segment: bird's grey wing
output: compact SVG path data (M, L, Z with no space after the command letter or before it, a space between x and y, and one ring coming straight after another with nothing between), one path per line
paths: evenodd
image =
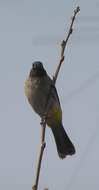
M53 80L47 75L48 78L47 78L51 86L50 85L51 91L51 96L53 100L57 102L57 104L61 107L59 98L56 87L55 86L53 83Z
M52 85L52 92L51 92L53 97L57 102L60 106L60 102L59 98L56 87L54 86L56 85Z

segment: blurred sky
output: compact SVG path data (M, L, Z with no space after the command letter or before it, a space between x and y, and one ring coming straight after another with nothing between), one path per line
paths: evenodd
M70 22L70 17L72 16L74 8L79 5L81 9L80 13L77 17L74 27L74 31L68 43L65 54L65 61L61 69L57 82L57 87L63 111L63 121L65 129L75 145L76 149L76 154L63 160L59 160L57 153L53 137L49 128L46 129L46 141L47 145L44 154L40 179L39 189L43 189L47 187L51 190L66 190L81 190L85 189L96 190L99 186L99 171L98 167L99 163L99 137L98 139L99 130L99 56L99 0L68 0L49 0L27 0L0 0L0 88L0 143L0 189L5 190L23 190L31 189L35 176L35 171L38 152L39 152L41 127L40 124L40 119L32 110L24 94L24 82L27 77L33 61L38 60L43 62L48 73L53 76L60 57L60 43L65 38Z

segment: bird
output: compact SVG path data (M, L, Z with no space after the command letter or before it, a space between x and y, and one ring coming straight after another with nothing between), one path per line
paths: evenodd
M46 121L47 125L52 131L54 137L57 150L58 154L61 159L63 159L69 155L71 155L75 154L75 148L73 144L67 134L63 126L62 115L62 111L60 102L56 87L55 86L52 79L50 77L47 73L44 67L42 62L38 61L36 61L32 63L32 67L29 73L28 77L25 81L25 94L27 98L29 103L32 107L35 112L39 115L41 119L43 118L47 110L47 114ZM48 103L48 107L47 109L47 105Z

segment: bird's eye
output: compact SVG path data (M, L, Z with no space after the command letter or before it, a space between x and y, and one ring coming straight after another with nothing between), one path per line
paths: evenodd
M39 68L43 68L42 67L41 63L38 63L37 67Z
M36 69L37 68L37 64L33 64L33 69Z

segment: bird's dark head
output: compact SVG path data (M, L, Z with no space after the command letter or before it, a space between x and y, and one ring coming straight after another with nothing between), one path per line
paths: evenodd
M41 77L47 74L46 73L46 72L44 68L42 63L40 61L37 61L33 62L31 71L30 72L30 77Z

